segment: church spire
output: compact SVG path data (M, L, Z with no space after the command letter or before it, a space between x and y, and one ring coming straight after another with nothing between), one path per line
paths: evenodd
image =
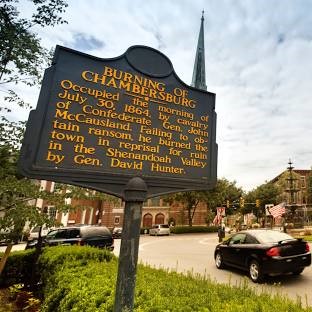
M196 53L194 66L193 73L192 82L191 86L192 86L199 89L207 90L205 74L205 60L204 39L204 11L202 11L201 23Z

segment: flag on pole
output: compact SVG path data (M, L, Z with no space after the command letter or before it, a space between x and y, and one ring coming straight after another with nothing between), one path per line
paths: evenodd
M281 203L277 205L270 208L269 209L270 214L275 218L282 216L286 211L285 206L285 202L284 202L282 203Z
M213 222L215 225L219 224L221 220L220 221L220 216L218 215L216 215L213 221Z
M213 221L214 224L220 224L222 220L222 217L226 216L225 215L225 207L217 207L217 213Z

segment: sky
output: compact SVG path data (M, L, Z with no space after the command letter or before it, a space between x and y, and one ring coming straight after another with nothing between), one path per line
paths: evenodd
M113 0L68 0L68 7L63 15L68 24L34 30L42 40L42 44L49 49L58 44L103 58L115 57L124 53L131 45L146 45L159 50L170 59L178 76L187 84L191 83L193 68L202 12L204 10L206 84L208 91L216 93L218 160L218 177L237 182L237 186L249 191L274 178L287 168L290 158L295 169L310 169L312 165L312 105L311 101L312 83L312 0ZM39 89L29 89L24 91L24 96L36 106ZM31 12L31 3L26 0L20 0L20 6L25 17ZM22 112L19 117L26 119L29 112Z

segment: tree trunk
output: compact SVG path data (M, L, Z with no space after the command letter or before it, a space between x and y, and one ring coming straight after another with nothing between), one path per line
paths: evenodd
M192 226L192 218L193 220L192 215L192 210L191 212L192 208L193 207L188 207L188 216L189 226Z
M35 289L37 282L37 274L38 261L40 256L42 252L42 245L43 241L42 234L42 226L40 226L39 229L38 235L38 239L35 251L33 262L32 270L30 279L29 283L30 284L26 286L31 288L29 289Z
M101 200L99 200L99 203L97 212L98 212L96 216L96 225L102 225L102 220L103 206L102 208L103 201Z
M5 265L10 253L13 246L13 243L9 243L7 246L7 247L3 256L1 259L0 264L0 275L1 275L5 266Z

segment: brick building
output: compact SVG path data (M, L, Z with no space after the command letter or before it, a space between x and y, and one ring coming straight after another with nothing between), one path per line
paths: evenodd
M117 227L121 227L123 223L124 209L125 204L121 199L116 202L118 203L98 200L82 200L68 199L66 203L78 208L77 209L68 213L56 213L56 219L65 226L81 224L101 224L110 228ZM184 210L182 205L177 203L170 205L161 198L159 197L155 197L150 199L143 203L141 226L143 228L149 228L155 224L168 224L172 222L177 225L188 225L187 211ZM207 209L205 204L200 203L196 209L193 219L193 225L205 225L206 215Z
M312 174L312 170L300 169L293 169L293 187L295 191L294 194L294 201L299 205L308 206L312 206L312 203L308 203L308 194L307 190L308 184L308 177ZM289 177L289 173L287 169L270 181L277 185L284 190L283 195L282 193L282 198L287 204L291 204L291 200L290 196L289 187L287 180Z

